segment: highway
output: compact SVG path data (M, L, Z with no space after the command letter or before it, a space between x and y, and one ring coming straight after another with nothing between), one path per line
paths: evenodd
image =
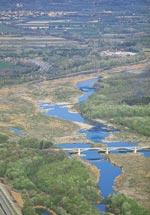
M22 213L19 207L13 202L12 198L6 189L4 185L0 183L0 215L22 215Z

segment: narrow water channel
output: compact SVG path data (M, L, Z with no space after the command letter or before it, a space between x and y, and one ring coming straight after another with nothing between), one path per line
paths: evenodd
M113 192L113 188L114 182L117 176L121 175L121 170L119 167L115 166L111 163L105 158L105 155L101 154L96 151L92 150L84 152L83 151L84 157L83 155L83 159L87 160L97 167L100 171L100 177L98 185L103 198L105 199L106 198ZM100 124L96 125L93 125L92 129L86 130L80 130L79 132L86 136L86 138L95 143L100 142L101 142L105 145L122 147L124 146L128 146L135 145L134 143L122 142L105 142L105 138L111 134L115 130L111 130L105 126ZM66 106L55 104L50 105L48 104L42 104L41 103L40 108L46 110L45 113L48 116L55 117L61 119L67 120L73 122L78 122L87 123L87 120L83 118L80 113L71 112ZM78 99L78 102L85 102L95 91L94 85L98 80L98 78L94 78L84 81L78 82L77 84L77 88L81 90L82 94ZM90 147L90 145L86 143L66 143L58 145L61 148L81 148ZM106 208L105 204L101 203L102 204L97 205L98 210L105 212ZM150 154L150 152L145 152L144 156L148 157Z

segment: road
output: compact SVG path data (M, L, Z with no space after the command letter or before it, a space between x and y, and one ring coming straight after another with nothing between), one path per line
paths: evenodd
M12 198L6 189L4 185L0 183L0 215L22 215L21 209L13 202Z

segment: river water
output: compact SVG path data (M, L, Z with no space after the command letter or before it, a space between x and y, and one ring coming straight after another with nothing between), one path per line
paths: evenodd
M119 167L115 166L110 162L106 159L104 154L101 154L96 151L92 150L84 152L83 153L83 159L87 160L97 167L100 171L100 178L98 184L101 194L104 199L108 197L113 192L113 187L116 177L120 175L121 174L121 170ZM113 132L118 132L116 131L112 129L112 130L101 124L93 125L92 129L86 130L80 130L79 132L83 134L86 138L95 143L101 142L105 145L121 147L126 146L135 146L135 143L121 142L106 142L105 139L108 136ZM49 105L51 104L41 104L40 107L45 110L45 114L48 116L55 117L60 119L67 120L73 122L77 122L88 123L86 119L84 119L82 115L79 113L69 111L69 110L66 106L62 105L55 104ZM78 99L78 102L85 102L95 91L94 85L98 80L98 78L95 78L84 81L78 82L76 87L81 90L82 94ZM86 143L66 143L58 145L61 148L81 148L90 147L90 145ZM106 208L105 204L101 203L96 206L101 212L105 212ZM150 152L149 151L144 153L145 158L150 156Z

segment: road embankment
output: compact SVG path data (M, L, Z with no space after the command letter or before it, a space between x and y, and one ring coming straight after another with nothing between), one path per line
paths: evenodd
M3 215L22 215L21 209L16 205L11 196L4 185L1 182L0 184L0 214Z

